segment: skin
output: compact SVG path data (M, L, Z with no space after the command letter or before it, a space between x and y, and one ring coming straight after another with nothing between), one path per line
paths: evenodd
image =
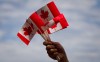
M68 58L67 57L64 49L60 43L51 41L47 41L43 42L43 44L44 46L45 44L47 52L49 57L55 60L58 60L58 62L68 62ZM57 59L58 56L60 59Z

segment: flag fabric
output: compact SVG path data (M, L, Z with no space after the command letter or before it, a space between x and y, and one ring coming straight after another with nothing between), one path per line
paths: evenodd
M28 45L31 40L35 34L38 29L37 28L37 27L34 22L33 23L31 19L27 19L29 20L26 20L25 24L23 26L20 31L19 31L17 35L24 43Z
M41 18L44 22L45 23L51 20L55 17L59 15L60 15L60 13L58 9L54 3L53 1L49 3L38 10L36 12Z
M60 16L54 18L53 20L55 21L56 19L56 24L55 22L53 26L52 26L48 29L48 33L52 34L53 33L57 31L62 30L62 29L67 28L68 24L68 23L63 14L58 15ZM48 24L49 24L49 23L48 22ZM53 23L52 23L52 24L53 24Z
M40 30L42 33L40 34L44 33L44 30L42 28L45 24L51 20L59 15L60 15L60 13L53 1L49 3L38 10L29 17L33 22L34 20L34 22ZM40 33L39 30L38 32Z
M49 3L38 10L31 15L29 17L26 21L22 28L21 29L18 33L17 35L24 43L28 45L31 40L36 33L37 32L40 34L44 34L45 30L46 31L50 34L51 34L55 32L63 29L67 27L68 25L67 21L62 13L61 15L58 9L54 3L53 1Z
M60 15L54 18L45 24L45 26L41 28L45 31L48 30L48 33L51 34L57 31L61 30L65 28L67 28L68 24L63 14L60 14Z

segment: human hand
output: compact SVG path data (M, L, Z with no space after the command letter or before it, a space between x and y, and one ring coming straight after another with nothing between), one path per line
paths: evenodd
M68 60L64 49L60 43L56 42L48 41L46 41L42 43L46 46L46 48L47 52L49 56L50 57L55 60L57 60L57 56L58 57L61 59L57 62L68 62Z

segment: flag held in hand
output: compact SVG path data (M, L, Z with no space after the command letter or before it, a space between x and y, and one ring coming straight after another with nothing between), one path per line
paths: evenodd
M24 25L23 25L21 29L18 33L17 35L24 43L28 45L33 37L36 33L37 31L39 34L43 34L46 30L49 34L51 34L57 31L61 30L65 28L67 28L68 24L66 19L65 19L64 15L60 13L53 1L49 3L41 8L35 12L30 16L29 17L26 21Z

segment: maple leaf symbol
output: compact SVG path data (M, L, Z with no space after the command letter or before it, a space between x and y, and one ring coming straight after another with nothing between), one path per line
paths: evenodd
M25 37L26 35L30 35L32 31L31 27L29 25L28 29L27 27L23 28L24 32Z
M46 19L47 18L49 13L48 12L48 11L41 10L41 15L40 16L44 19Z

